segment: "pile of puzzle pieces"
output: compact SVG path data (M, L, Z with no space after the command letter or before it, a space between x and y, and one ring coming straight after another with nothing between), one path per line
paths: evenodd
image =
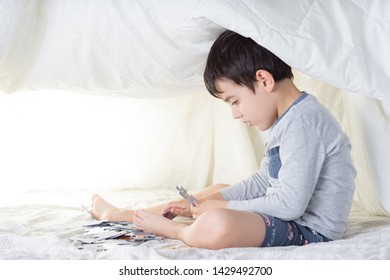
M148 241L155 240L161 240L165 238L148 233L137 229L132 223L112 221L98 221L82 226L85 228L83 234L70 238L70 239L77 248L81 250L104 251L113 247L126 245L135 246Z

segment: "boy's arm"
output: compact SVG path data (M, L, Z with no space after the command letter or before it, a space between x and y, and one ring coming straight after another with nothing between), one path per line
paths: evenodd
M267 164L265 156L261 163L260 169L246 179L236 184L230 186L219 191L225 200L246 200L258 197L265 196L266 190L270 185L268 181L267 168Z
M279 171L278 178L270 178L270 187L266 195L257 198L246 200L233 200L228 202L228 208L239 210L256 212L278 217L287 220L292 220L301 216L305 210L311 198L319 176L326 154L321 138L318 133L314 128L310 129L298 127L289 129L284 136L285 141L281 143L280 156L282 165Z

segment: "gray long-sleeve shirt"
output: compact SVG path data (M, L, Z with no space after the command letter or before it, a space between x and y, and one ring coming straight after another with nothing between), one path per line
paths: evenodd
M314 96L303 93L273 125L266 147L266 153L259 170L250 177L221 191L222 195L228 201L228 207L232 209L256 212L277 217L283 220L295 222L302 225L307 226L333 240L342 238L347 225L355 187L354 179L357 174L352 163L350 142L335 119L325 107L320 104Z

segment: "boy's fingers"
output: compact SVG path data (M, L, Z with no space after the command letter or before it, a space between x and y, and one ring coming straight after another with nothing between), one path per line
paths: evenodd
M171 202L168 204L171 208L173 207L183 209L185 209L185 205L181 204L183 203L177 202Z
M172 207L171 210L172 213L176 214L180 214L182 212L182 208L174 207Z
M195 215L199 215L197 214L199 209L198 208L197 206L194 206L192 204L190 209L193 216Z

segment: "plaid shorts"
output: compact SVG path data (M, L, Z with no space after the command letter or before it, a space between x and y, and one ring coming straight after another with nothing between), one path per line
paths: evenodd
M327 242L332 240L313 230L308 227L304 226L298 224L293 221L284 221L274 217L262 214L260 214L264 221L266 226L266 232L264 240L261 247L269 247L282 246L299 245L297 246L305 245L310 243L323 242Z

